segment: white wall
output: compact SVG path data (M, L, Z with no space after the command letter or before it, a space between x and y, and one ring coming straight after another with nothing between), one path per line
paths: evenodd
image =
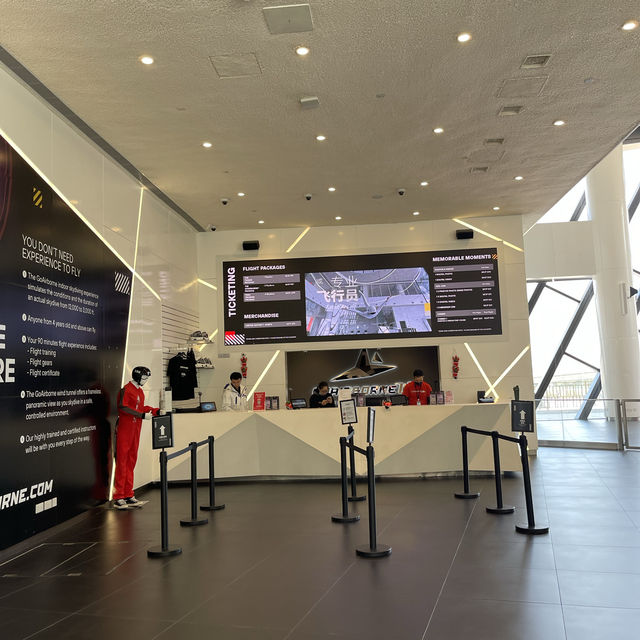
M378 225L344 226L312 228L288 255L285 251L300 233L301 229L260 229L248 231L210 232L198 234L199 277L214 285L218 286L221 259L275 258L459 249L465 247L498 247L503 329L503 335L468 338L468 342L490 381L494 382L529 343L529 330L523 253L478 233L471 242L455 240L455 230L462 227L451 220ZM460 338L420 338L393 340L393 346L440 345L441 388L454 390L455 403L475 402L477 389L486 389L487 385ZM204 350L216 365L215 371L200 375L200 385L208 399L220 401L222 387L228 380L229 373L240 368L240 348L225 348L219 338L224 329L218 325L221 291L200 287L200 315L203 326L210 332L219 329L215 345ZM510 399L512 386L519 385L522 399L534 397L530 355L528 351L496 388L502 400ZM476 218L471 221L475 226L517 246L522 247L522 222L520 216ZM259 389L270 395L286 396L285 350L300 350L301 346L287 345L281 348L279 355ZM250 389L276 350L272 347L259 348L251 346L244 349L248 357L249 373L247 383ZM345 341L338 343L325 342L312 345L304 349L359 348L364 344L358 341ZM262 245L258 253L242 251L242 241L258 239ZM451 357L455 352L460 358L461 373L456 381L451 376ZM227 352L228 358L221 358L217 352Z
M580 222L546 223L534 225L524 237L526 275L528 279L565 278L578 277L591 277L595 272L595 263L592 224L591 220Z
M196 232L188 224L70 124L7 70L0 65L0 132L95 229L130 265L134 266L164 303L198 312L198 286L187 286L197 279ZM127 375L135 365L149 366L154 374L145 390L151 404L157 405L162 382L161 359L161 301L136 278L133 288L128 350L126 366ZM155 457L150 454L150 438L143 434L138 465L136 469L136 486L150 482ZM140 228L139 241L135 243L139 224Z

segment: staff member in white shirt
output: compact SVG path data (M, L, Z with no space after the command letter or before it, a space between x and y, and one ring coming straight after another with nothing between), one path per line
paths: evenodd
M223 392L222 410L227 411L248 411L247 388L241 384L242 376L240 372L233 372L230 376L230 382L225 385Z

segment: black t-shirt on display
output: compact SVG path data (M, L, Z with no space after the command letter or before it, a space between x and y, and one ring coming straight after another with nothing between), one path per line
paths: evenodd
M178 401L191 399L195 397L194 389L198 386L197 375L197 371L195 365L195 357L190 357L192 352L188 355L177 355L170 359L167 368L167 374L172 392L172 399Z

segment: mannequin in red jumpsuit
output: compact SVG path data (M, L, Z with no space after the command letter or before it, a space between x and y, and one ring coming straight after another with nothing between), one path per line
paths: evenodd
M152 371L145 367L135 367L132 372L132 378L118 394L118 422L116 434L116 466L113 499L115 508L124 509L137 506L138 502L134 495L133 488L134 469L137 461L138 450L142 421L148 413L158 415L159 409L144 405L145 397L142 388L150 376Z

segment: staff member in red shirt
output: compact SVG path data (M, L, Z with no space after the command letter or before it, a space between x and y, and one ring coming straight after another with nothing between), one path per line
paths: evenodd
M424 381L424 375L422 370L416 369L413 373L413 381L406 384L402 392L408 399L408 405L426 405L429 403L429 399L432 389L430 385Z

